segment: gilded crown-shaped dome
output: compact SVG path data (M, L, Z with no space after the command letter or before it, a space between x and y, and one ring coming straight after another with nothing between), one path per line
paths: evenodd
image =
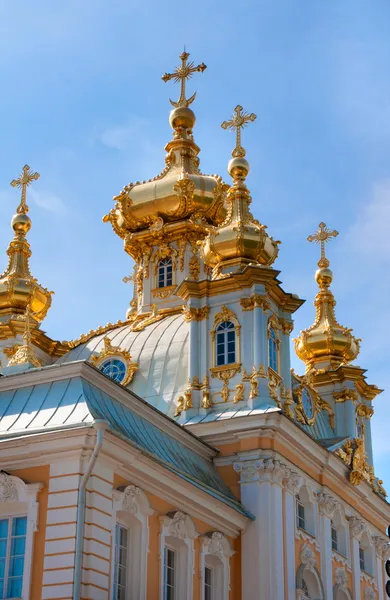
M278 242L266 234L266 227L253 218L249 208L251 201L250 193L245 183L246 178L249 172L249 164L245 157L245 151L241 144L241 129L250 121L254 121L257 115L245 113L241 106L237 106L232 120L222 123L222 128L236 129L236 146L232 153L232 157L227 168L233 180L233 185L229 188L226 199L227 209L227 216L221 224L210 231L202 246L202 252L205 262L213 268L213 278L219 277L225 268L243 268L248 264L253 264L269 266L274 262L278 254Z
M196 93L186 100L185 89L186 81L196 72L203 72L207 67L202 63L197 66L188 61L189 54L184 52L180 55L181 63L172 74L166 74L162 77L164 81L174 80L181 83L180 99L176 102L170 101L174 108L170 115L169 121L174 131L173 138L165 147L167 154L165 159L166 165L163 171L151 180L129 184L114 198L115 206L103 220L110 221L114 230L125 242L125 248L132 256L134 253L130 238L136 233L148 228L159 219L168 224L187 219L193 215L212 225L220 223L225 217L224 199L227 187L218 175L205 175L200 172L198 155L200 151L193 138L192 131L195 124L195 115L189 106L194 101Z
M19 178L11 182L11 186L21 188L22 192L21 202L11 222L14 233L14 238L10 243L7 252L9 258L7 268L0 277L0 318L12 315L25 314L29 306L35 321L42 321L46 315L51 305L51 292L39 284L36 278L31 275L29 264L29 259L31 255L31 249L26 236L31 227L31 220L27 213L29 209L26 203L26 190L32 181L39 178L39 174L31 171L29 166L25 165Z
M329 262L325 255L325 244L330 238L338 235L338 231L331 231L324 223L320 223L318 231L313 235L309 236L308 240L321 244L321 257L318 263L319 268L315 275L315 279L320 289L315 299L316 315L314 323L308 328L302 331L294 341L296 354L305 362L307 370L311 370L314 366L327 361L335 367L342 363L347 364L354 360L358 355L360 350L360 340L354 337L352 330L344 327L338 323L334 312L336 301L329 287L334 276L329 268Z

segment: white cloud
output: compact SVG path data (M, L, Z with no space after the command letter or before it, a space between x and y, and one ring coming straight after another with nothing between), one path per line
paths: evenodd
M346 249L353 250L353 254L358 255L360 260L366 261L372 263L373 270L381 263L390 261L390 237L389 233L390 213L390 180L374 184L371 199L362 206L355 222L345 236Z
M37 191L32 188L29 191L29 196L32 202L41 208L50 212L60 213L64 213L66 209L65 205L61 198L54 194L48 191L41 190Z

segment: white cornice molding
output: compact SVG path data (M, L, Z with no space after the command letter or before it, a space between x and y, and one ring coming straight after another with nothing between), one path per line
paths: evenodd
M74 377L80 377L101 390L131 410L136 414L170 435L194 452L210 461L216 454L216 450L206 442L199 439L191 432L178 424L129 390L120 386L104 375L97 369L85 361L77 361L77 362L53 365L39 369L33 369L23 373L0 378L0 392L54 382Z

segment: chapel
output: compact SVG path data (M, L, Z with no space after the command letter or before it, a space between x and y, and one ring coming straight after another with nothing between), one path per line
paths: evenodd
M54 294L30 270L31 251L28 236L32 223L27 190L40 175L27 165L11 185L21 191L0 285L0 599L34 600L385 600L385 562L390 556L386 532L390 514L383 483L374 471L371 434L374 399L383 391L366 380L366 370L357 364L361 340L337 320L328 245L339 233L322 222L308 240L319 245L313 323L292 338L294 314L304 302L296 294L284 290L276 266L280 243L251 210L250 167L241 135L253 135L256 116L238 105L222 127L231 132L233 153L227 159L228 178L202 172L194 131L196 118L192 108L196 93L187 94L188 79L206 69L205 63L195 64L184 51L175 70L162 76L163 81L180 83L180 94L169 115L172 137L165 147L165 165L160 174L147 181L127 183L108 205L104 220L120 239L132 265L133 294L121 315L113 315L113 322L68 341L53 340L43 327ZM302 360L302 372L291 370L291 350Z

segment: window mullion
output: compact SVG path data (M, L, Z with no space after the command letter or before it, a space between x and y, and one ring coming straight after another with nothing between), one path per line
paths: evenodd
M7 541L6 556L5 565L4 582L3 597L7 597L8 593L7 594L8 586L9 571L10 563L11 544L12 536L12 517L8 517L8 532Z

